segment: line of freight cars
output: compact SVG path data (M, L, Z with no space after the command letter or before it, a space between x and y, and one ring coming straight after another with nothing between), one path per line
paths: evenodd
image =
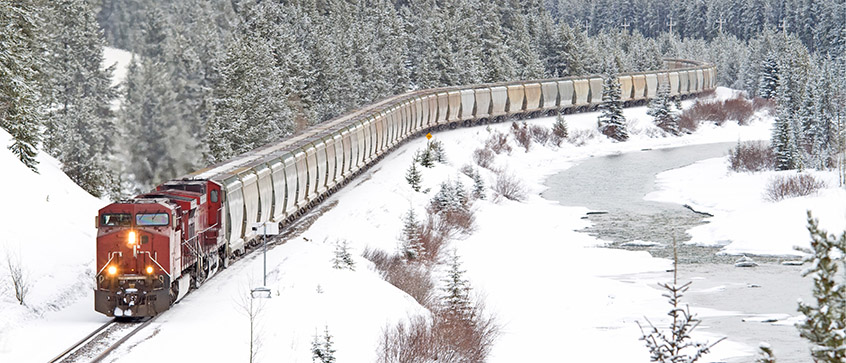
M153 191L128 200L110 204L99 211L96 267L95 310L110 316L153 316L167 309L193 286L197 286L257 240L260 232L250 227L262 223L277 223L282 227L305 212L399 144L427 130L500 121L511 116L528 116L593 109L600 103L603 80L599 75L556 79L466 86L414 91L389 98L308 129L296 135L245 153L227 161L162 184ZM667 85L672 96L686 97L715 89L716 71L714 65L688 60L666 59L665 70L618 74L623 100L627 105L642 104L656 95L660 84Z

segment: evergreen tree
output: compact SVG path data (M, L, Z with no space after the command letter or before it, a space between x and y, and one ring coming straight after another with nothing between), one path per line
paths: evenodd
M478 169L474 169L472 176L474 182L473 189L473 194L474 198L479 199L486 199L486 189L483 181Z
M471 293L471 287L469 281L464 278L466 271L461 269L461 263L457 252L453 251L450 261L449 269L447 272L447 276L444 280L445 286L443 289L444 294L441 299L445 311L448 317L461 320L467 320L471 319L472 308Z
M430 150L433 160L442 163L446 163L446 154L442 142L438 140L428 142L428 149Z
M233 156L256 148L272 141L291 134L293 128L291 112L287 106L284 88L275 81L282 76L272 57L272 50L262 38L254 38L242 33L229 47L226 54L219 63L221 77L214 90L214 112L207 126L208 142L210 149L209 161L213 162L225 160Z
M777 62L771 54L766 59L761 69L760 84L758 88L759 96L766 99L770 99L775 98L779 82L779 70Z
M556 121L553 125L552 130L553 139L556 145L556 146L560 146L563 141L567 139L568 135L568 127L566 121L561 113L556 114Z
M37 85L39 64L38 49L38 7L32 2L3 2L0 6L0 126L9 132L13 139L12 144L7 146L27 167L37 172L37 160L35 159L41 139L39 128L43 117L40 111Z
M336 361L334 355L336 351L333 347L332 337L328 330L328 326L326 326L323 337L315 336L312 345L312 361L319 363L335 363Z
M424 257L426 252L422 242L421 226L419 221L417 219L413 208L410 207L404 218L404 222L402 234L401 249L401 253L406 260L414 260Z
M344 241L336 242L333 260L333 268L338 269L348 269L354 271L355 269L355 263L351 255L348 250L348 243L345 239Z
M46 120L45 144L61 163L63 171L76 183L93 195L100 196L107 188L112 178L108 169L114 146L116 129L110 103L117 97L117 90L110 85L114 65L102 70L104 60L103 47L105 43L94 13L93 3L83 0L59 0L49 2L49 7L45 13L52 25L49 35L51 39L48 45L48 60L45 64L45 72L49 75L51 110Z
M605 135L618 141L624 141L628 139L628 135L626 127L626 121L622 111L622 102L620 98L621 91L619 82L616 75L610 75L605 77L603 85L602 102L599 107L601 113L598 119L598 125L599 131Z
M412 186L413 190L419 192L421 187L420 183L421 183L422 176L420 172L416 167L416 162L413 161L407 172L405 177L407 182Z
M427 146L427 147L421 151L422 150L418 150L415 155L414 160L415 162L419 162L422 166L429 168L434 167L435 157L434 153L431 147Z
M680 133L678 121L678 117L673 111L670 101L669 88L667 84L662 83L659 88L656 97L650 101L647 113L648 115L653 117L656 125L663 130L673 135L679 135Z
M772 137L772 147L776 157L776 170L788 170L796 168L798 164L798 150L796 146L795 137L793 115L792 111L789 106L789 97L786 89L788 84L782 84L779 88L779 94L776 119Z
M811 235L811 249L802 250L809 255L803 260L811 266L803 272L803 276L813 276L813 294L816 301L816 306L810 305L800 301L798 310L806 317L803 322L797 324L801 336L812 343L811 354L816 362L842 362L846 361L846 296L846 285L841 283L841 276L838 276L838 266L844 264L843 256L846 252L846 231L839 238L820 229L817 220L813 218L809 210L808 215L808 229Z
M772 349L770 345L766 343L761 343L759 347L759 352L761 355L756 361L755 363L777 363Z

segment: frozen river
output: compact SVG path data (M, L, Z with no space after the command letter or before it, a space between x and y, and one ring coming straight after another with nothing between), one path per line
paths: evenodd
M647 201L642 198L654 190L656 175L664 171L682 167L704 159L724 156L735 143L720 143L624 153L588 159L571 168L549 177L545 183L549 188L542 196L568 206L588 207L592 212L585 216L593 225L584 231L609 242L609 247L646 250L658 257L672 258L672 242L674 238L680 242L679 253L680 264L679 273L680 282L693 281L691 289L684 299L695 314L699 308L703 322L700 329L727 336L732 340L756 347L761 342L768 342L774 347L779 362L810 362L808 347L793 325L797 316L797 297L810 302L810 279L800 278L801 266L784 266L779 263L786 258L756 256L755 260L762 265L754 268L737 268L732 265L738 256L718 255L719 248L693 246L680 243L689 239L684 230L705 222L704 217L680 205ZM662 281L673 278L667 274L644 276L619 276L620 280L651 280ZM740 362L754 360L746 357L735 361Z

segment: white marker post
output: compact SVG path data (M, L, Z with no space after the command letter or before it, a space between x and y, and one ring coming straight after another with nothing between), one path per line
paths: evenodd
M262 236L264 248L263 257L263 286L255 288L251 292L251 296L254 298L271 298L271 291L267 286L266 279L267 275L266 270L266 260L267 244L266 240L268 235L278 235L279 231L278 224L274 222L267 222L263 223L254 223L251 230L255 231L262 230Z

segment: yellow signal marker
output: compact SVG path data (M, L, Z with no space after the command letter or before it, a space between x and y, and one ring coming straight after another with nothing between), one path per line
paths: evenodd
M426 137L428 141L429 140L432 138L432 134L431 133L427 133Z

